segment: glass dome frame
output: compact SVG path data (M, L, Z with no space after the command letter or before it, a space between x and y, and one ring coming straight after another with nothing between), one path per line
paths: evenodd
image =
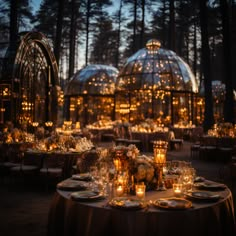
M114 110L114 101L115 87L116 79L118 75L118 71L115 67L106 65L98 64L91 64L80 70L73 76L67 85L65 91L65 98L67 98L69 102L69 115L68 119L72 120L72 122L80 122L81 126L85 126L103 118L108 117L113 120L115 115Z
M158 40L150 40L147 43L145 48L141 49L128 59L126 63L120 72L116 81L116 108L116 119L126 120L130 122L137 122L149 118L153 118L158 120L162 123L169 124L173 124L181 122L195 122L194 106L195 100L195 96L198 92L198 87L196 79L187 63L174 52L160 47L161 45Z

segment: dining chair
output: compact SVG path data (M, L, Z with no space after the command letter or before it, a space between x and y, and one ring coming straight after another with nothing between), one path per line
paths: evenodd
M96 165L97 160L98 162L99 156L99 155L97 151L95 150L91 150L86 152L85 152L83 156L77 160L77 169L79 173L83 173L88 172L90 171L90 167Z
M23 179L24 183L34 183L34 184L38 181L38 177L39 171L42 165L42 159L43 159L41 154L32 153L26 152L24 152L20 158L21 158L21 160L20 165L12 167L10 170L11 172L11 176L13 177L14 183L20 176L20 179Z
M10 162L9 158L8 157L8 148L7 144L3 143L1 143L0 146L0 173L1 181L3 181L4 182L6 178L7 177L9 172L9 168L12 167L14 163L15 165L13 166L18 165L14 162ZM11 163L11 166L10 165Z
M52 186L54 188L58 182L60 182L63 178L64 174L65 160L66 157L62 155L57 155L56 153L52 153L44 156L43 165L39 172L40 179L45 186L47 191L48 189L48 188Z

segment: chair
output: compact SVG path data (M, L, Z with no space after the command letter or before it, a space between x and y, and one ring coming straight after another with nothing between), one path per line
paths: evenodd
M89 151L84 153L84 155L80 158L78 159L77 164L77 169L79 173L85 173L90 171L90 167L96 164L97 160L99 159L99 155L96 150L91 150Z
M20 165L12 167L10 170L11 171L11 175L15 178L16 181L16 177L22 177L24 180L25 181L29 183L32 182L37 181L39 171L42 165L42 154L27 152L25 152L22 157Z
M2 181L4 181L6 176L8 175L9 169L7 165L5 164L8 162L8 158L7 151L8 151L7 146L5 143L1 143L3 144L0 144L0 176Z
M21 161L23 153L21 152L20 151L18 147L10 144L3 144L1 151L2 151L1 155L3 155L4 161L2 164L5 169L10 170L10 168L17 166L20 166Z
M200 147L200 143L196 143L192 144L190 148L191 154L191 159L199 159Z
M39 171L39 175L41 179L45 183L47 191L49 186L49 185L53 184L54 188L56 185L56 184L62 180L63 180L64 175L65 159L66 157L62 155L52 154L48 154L44 156L43 165L41 169Z
M233 154L234 150L235 140L233 138L229 137L223 137L218 139L218 143L219 157L219 161L225 162L226 163L231 161Z

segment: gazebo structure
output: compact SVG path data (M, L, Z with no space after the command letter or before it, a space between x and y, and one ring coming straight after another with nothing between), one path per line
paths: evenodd
M186 123L195 123L197 122L195 113L197 108L196 95L198 92L198 88L196 80L188 65L174 52L163 48L158 40L149 40L146 45L146 47L138 51L126 61L127 62L121 70L116 81L115 109L116 113L116 119L121 119L126 121L135 122L149 118L153 118L158 120L162 123L169 125L173 125L181 122Z
M67 85L65 91L65 97L69 102L69 118L73 123L78 122L83 126L90 124L105 117L109 117L112 121L115 115L114 110L114 101L115 85L118 71L115 67L106 65L97 64L93 64L87 66L81 70L76 73L71 79Z
M223 81L217 80L213 80L212 83L212 90L213 108L214 122L216 123L220 123L224 122L224 112L225 98L226 88L224 83L221 82ZM204 118L204 106L205 108L204 101L204 97L205 93L203 84L202 83L199 94L199 101L202 101L202 106L203 108L201 114L201 118L199 119L203 120ZM234 92L234 103L236 99L235 94L235 90Z
M35 121L43 124L48 121L57 122L57 108L58 110L57 94L59 90L58 81L58 67L49 43L45 36L41 33L37 32L22 33L13 48L9 46L4 57L1 70L2 70L0 81L0 90L1 124L7 121L11 121L16 124L24 122L29 124Z

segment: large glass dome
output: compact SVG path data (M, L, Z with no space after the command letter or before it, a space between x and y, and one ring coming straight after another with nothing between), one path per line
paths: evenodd
M97 64L87 66L83 69L77 72L71 79L67 85L65 91L65 96L69 101L69 115L70 119L74 122L80 122L82 127L92 123L105 117L109 119L114 119L114 103L115 85L118 74L118 70L112 66Z
M188 64L173 51L162 48L160 42L157 40L153 39L148 41L145 48L141 49L128 59L123 68L121 69L116 82L116 89L117 93L116 98L116 118L131 121L142 120L150 117L160 119L160 123L174 124L180 122L192 122L194 118L193 109L193 95L198 92L198 88L196 80Z
M174 52L160 47L160 42L156 40L151 40L146 44L146 48L140 50L128 59L126 63L120 72L117 81L117 90L124 90L128 88L129 90L142 89L158 89L173 90L182 91L197 92L198 88L196 80L187 63L182 59Z
M118 71L115 67L111 66L96 64L92 65L89 65L83 69L77 72L72 78L68 84L66 89L65 94L69 96L87 94L93 95L98 94L114 94L115 88L115 84L118 73Z

